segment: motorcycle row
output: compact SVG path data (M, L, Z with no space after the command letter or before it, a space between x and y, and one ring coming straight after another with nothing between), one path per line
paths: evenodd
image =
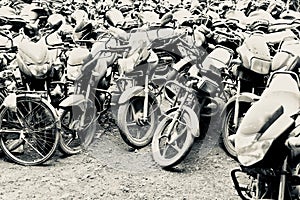
M36 165L46 162L54 153L58 146L61 151L68 155L78 154L92 142L98 122L102 115L110 109L116 120L122 139L130 146L137 149L145 147L151 143L153 158L162 168L170 168L180 163L189 153L195 138L204 136L212 124L211 119L217 116L221 123L221 135L225 150L239 161L241 168L234 169L231 174L236 190L242 199L300 199L300 178L299 174L300 120L299 63L300 51L300 15L293 1L237 1L152 1L146 0L133 2L129 0L107 1L99 1L88 4L83 0L61 2L57 1L7 2L0 6L0 63L1 67L0 108L0 146L6 156L16 163L24 165Z

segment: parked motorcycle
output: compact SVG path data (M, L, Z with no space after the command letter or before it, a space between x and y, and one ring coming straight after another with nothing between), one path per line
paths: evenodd
M161 87L167 78L172 65L179 60L179 56L174 50L176 39L181 36L176 34L174 30L165 26L171 19L167 15L156 21L154 24L144 18L140 15L141 20L147 27L134 29L129 34L129 45L132 47L125 59L118 59L118 63L121 75L117 82L120 95L116 103L118 107L116 113L118 125L123 139L129 145L135 148L140 148L145 146L150 143L153 135L153 130L154 124L160 112L159 105L157 98L160 94Z
M178 71L184 74L184 79L166 81L165 87L165 96L172 106L161 118L155 130L152 142L152 151L154 160L162 167L166 168L174 166L181 162L189 152L192 146L195 137L198 137L205 134L205 130L200 131L201 121L205 119L207 121L219 112L219 102L215 98L224 98L225 94L224 93L222 79L222 67L226 68L232 57L232 53L229 49L222 47L217 48L209 54L206 57L203 62L200 58L204 55L198 47L191 47L186 43L184 48L188 48L191 56L196 58L191 66L178 69ZM217 59L222 55L222 60ZM201 129L205 129L202 125Z
M127 46L118 46L120 38L104 34L105 36L94 44L89 55L84 61L79 74L75 81L75 89L74 94L70 95L60 103L59 107L64 109L60 119L64 119L64 129L70 137L67 144L69 153L73 154L81 152L83 148L85 148L92 142L96 129L97 119L110 107L111 95L108 90L112 77L112 73L116 70L112 69L119 52L128 48Z
M45 92L41 91L37 92L18 90L19 86L13 71L7 69L0 72L0 98L1 106L0 111L1 125L1 135L0 140L1 148L7 157L18 164L25 165L38 165L43 163L52 157L57 147L59 136L59 126L57 113L51 104L45 100ZM13 46L13 39L1 32L0 33L1 36L6 37L9 41L10 45L0 48L1 53L3 51L7 53L16 53L19 49L15 46Z

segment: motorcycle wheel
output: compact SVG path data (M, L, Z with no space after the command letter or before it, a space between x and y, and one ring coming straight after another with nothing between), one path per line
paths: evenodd
M16 163L23 165L38 165L44 163L53 156L57 146L59 138L58 122L56 115L51 107L40 98L32 98L28 96L17 97L17 110L15 112L5 107L1 110L0 117L0 129L3 130L0 139L1 148L8 158Z
M61 116L60 115L61 128L62 130L60 135L59 144L59 149L63 154L68 155L72 155L80 153L82 150L81 142L76 131L69 128L69 124L71 124L73 120L72 111L72 109L68 108L63 110Z
M121 136L125 143L134 148L138 149L147 146L152 140L153 135L155 130L156 122L158 115L158 110L157 104L153 101L149 101L148 108L148 120L145 122L141 122L141 118L143 115L144 97L133 97L132 99L124 104L120 105L118 111L118 115L117 119L120 132Z
M0 106L2 104L5 98L5 91L0 91ZM0 155L4 154L3 153L2 149L0 149Z
M230 137L232 138L236 133L236 132L242 121L246 113L251 106L251 103L249 102L240 102L239 106L239 110L238 121L237 127L234 126L234 114L235 106L233 105L228 108L227 109L226 114L225 114L222 126L222 140L225 150L230 156L235 158L236 156L236 154L234 142Z
M198 123L196 122L192 122L190 118L187 113L183 113L176 124L173 128L170 135L165 135L170 126L173 118L175 114L170 114L163 119L158 125L154 134L152 142L152 152L154 160L158 163L161 167L166 168L172 167L180 163L187 155L190 151L194 141L194 137L191 132L191 128L193 123ZM169 143L171 139L173 143Z
M95 122L95 120L93 121L87 126L83 129L79 131L78 130L78 134L81 140L81 145L83 149L85 149L92 143L96 132L97 126L97 119Z

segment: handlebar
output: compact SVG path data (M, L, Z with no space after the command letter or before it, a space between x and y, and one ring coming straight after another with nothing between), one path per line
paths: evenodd
M187 92L192 93L194 92L194 89L191 87L190 86L198 81L199 80L195 80L187 81L186 84L179 83L178 81L174 80L170 80L166 82L165 86L169 85L167 84L172 84L176 85L181 88L185 89Z
M219 31L221 30L216 30L212 32L213 34L214 35L221 36L226 38L226 40L231 41L242 41L243 39L243 37L238 34L236 33L238 32L232 32L234 31L229 32Z
M5 51L11 53L12 53L16 52L18 48L17 47L13 45L13 39L8 36L8 35L3 33L3 32L0 31L0 35L6 38L8 38L9 42L10 40L11 46L9 47L0 47L0 51Z
M11 47L0 47L0 51L5 51L5 53L13 53L17 52L18 48L17 46L13 46Z
M73 48L77 46L73 45L70 43L62 42L64 43L51 44L47 44L49 50L53 50L57 49L64 50L68 50Z

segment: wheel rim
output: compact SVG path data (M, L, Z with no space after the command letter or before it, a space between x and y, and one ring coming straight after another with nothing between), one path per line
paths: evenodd
M56 118L48 107L42 103L37 101L27 100L23 100L17 101L17 112L13 112L6 108L2 111L1 120L1 130L13 131L16 133L6 133L3 131L1 137L1 144L4 151L10 158L17 162L21 164L35 164L43 162L47 160L53 153L56 147L58 138L57 129L57 124Z
M130 140L138 143L146 140L153 135L153 131L155 122L155 117L154 113L156 108L155 109L154 104L149 102L148 107L148 114L147 121L143 121L142 119L143 115L143 110L144 98L135 98L128 104L127 111L125 115L125 125L124 129L128 136Z
M171 136L166 135L172 120L172 117L166 120L164 120L160 123L163 123L163 126L158 129L154 136L152 143L152 148L154 160L162 167L167 167L175 165L178 162L187 154L193 142L193 137L191 133L191 123L186 113L175 126L171 132Z
M187 127L183 127L185 126L181 124L178 124L175 128L174 126L172 137L171 138L164 136L165 132L167 131L170 124L171 119L168 124L164 129L159 139L159 145L160 155L161 155L163 159L171 159L181 152L185 142L187 138ZM170 140L174 141L171 144L170 142L169 144ZM179 136L174 136L175 134Z
M230 110L227 117L225 127L225 136L226 142L228 146L226 147L229 152L235 152L235 147L234 142L229 140L229 137L236 134L237 127L235 127L233 122L234 116L234 108ZM237 121L240 121L240 117L239 120Z

